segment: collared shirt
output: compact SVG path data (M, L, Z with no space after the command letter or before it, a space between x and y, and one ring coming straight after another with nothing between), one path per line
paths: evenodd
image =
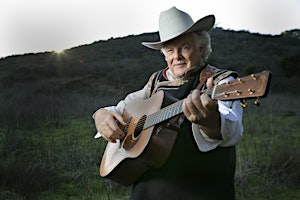
M200 151L205 152L215 149L217 146L221 146L225 147L228 146L232 146L238 144L242 137L243 133L242 117L243 113L243 108L240 106L238 101L218 101L218 109L220 113L221 123L221 130L222 140L218 140L209 138L201 129L198 124L192 123L192 129L194 138L197 144ZM143 99L147 99L147 83L142 89L135 92L129 94L115 106L110 106L103 108L121 114L122 114L124 109L128 103L137 98ZM174 75L169 69L166 72L167 79L171 81L176 81L178 78L174 76ZM229 77L217 83L218 85L234 79L233 77ZM98 132L95 136L95 138L101 137L101 133Z

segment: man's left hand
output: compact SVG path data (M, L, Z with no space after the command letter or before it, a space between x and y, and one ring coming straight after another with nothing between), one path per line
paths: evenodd
M220 116L217 103L206 94L201 94L200 90L194 90L183 102L182 108L184 113L188 120L199 125L200 127L208 137L215 139L221 139L220 128ZM207 82L207 88L212 88L213 86L213 82L212 78L209 78Z

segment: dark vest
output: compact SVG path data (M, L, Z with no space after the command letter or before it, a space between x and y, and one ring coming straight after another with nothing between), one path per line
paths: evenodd
M192 134L191 123L185 119L179 131L171 154L165 164L160 169L152 169L148 171L132 186L131 200L145 200L150 199L156 200L181 199L187 200L210 199L225 199L227 200L234 199L234 181L235 163L236 159L235 154L235 147L220 147L208 152L201 152L198 147ZM199 71L183 85L177 86L162 86L157 88L157 90L163 90L178 99L183 99L199 84ZM160 82L167 81L163 70L156 74L153 80L152 91L155 86L155 82Z

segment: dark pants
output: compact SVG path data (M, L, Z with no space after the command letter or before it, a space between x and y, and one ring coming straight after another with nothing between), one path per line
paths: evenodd
M205 199L210 200L214 199L221 200L221 199L228 200L235 199L234 182L235 163L236 159L235 154L235 147L218 147L214 150L207 152L200 152L191 133L191 124L185 121L177 137L177 139L172 152L167 162L161 168L149 170L132 186L131 200L177 200L196 200Z

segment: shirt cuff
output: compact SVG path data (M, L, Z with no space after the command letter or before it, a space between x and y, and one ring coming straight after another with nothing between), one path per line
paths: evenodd
M101 133L99 132L98 131L94 137L96 139L97 139L101 137L102 137Z
M198 147L200 151L205 152L207 152L216 148L222 141L223 140L218 140L210 138L201 130L197 124L193 123L192 125L192 129L193 135L197 144Z

